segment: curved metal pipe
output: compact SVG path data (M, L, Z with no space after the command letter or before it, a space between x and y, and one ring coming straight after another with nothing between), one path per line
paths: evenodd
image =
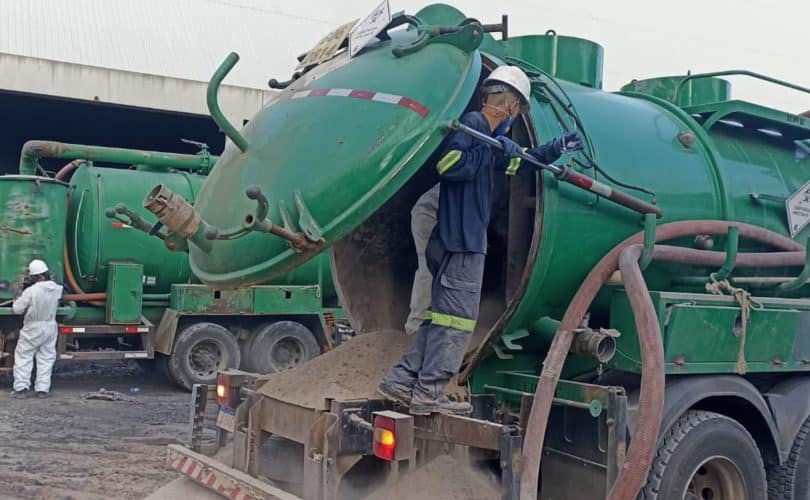
M212 117L220 128L242 152L246 152L248 148L248 142L241 134L227 119L221 111L218 101L218 90L223 80L239 60L239 55L235 52L231 52L217 69L207 87L207 106Z
M523 458L523 474L520 498L524 500L535 500L537 491L540 465L545 434L549 419L551 405L559 378L576 330L595 297L604 284L617 269L622 251L629 246L643 243L644 232L639 232L614 247L590 272L569 304L558 331L546 356L535 393L524 439ZM663 224L656 229L656 242L697 234L719 235L727 233L729 226L737 227L740 237L752 239L774 248L804 257L805 248L787 237L754 225L720 220L692 220ZM725 258L724 252L707 252L721 255ZM660 251L656 250L654 258L660 257ZM744 259L746 254L738 254L738 259ZM695 252L704 252L699 250L683 249Z
M79 159L130 165L137 164L159 166L170 168L208 171L218 158L214 156L182 154L96 146L64 143L53 141L32 140L25 143L22 148L18 172L22 175L35 175L39 158L55 158L73 160Z
M59 180L63 180L67 176L73 172L79 166L86 163L86 160L82 159L73 160L66 164L55 174L54 179Z

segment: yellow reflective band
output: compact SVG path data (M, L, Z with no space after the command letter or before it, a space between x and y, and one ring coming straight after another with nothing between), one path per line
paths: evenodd
M507 175L514 176L519 168L521 163L522 158L517 157L513 157L515 158L511 158L506 170L505 174Z
M435 325L444 326L471 333L474 331L476 324L475 320L434 312L432 315L432 323Z
M432 311L428 310L424 312L424 317L423 319L427 320L431 320L432 318Z
M459 161L461 157L461 151L457 150L451 150L442 157L437 164L436 168L440 176Z

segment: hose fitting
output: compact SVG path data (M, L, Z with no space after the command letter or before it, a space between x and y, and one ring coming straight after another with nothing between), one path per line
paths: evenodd
M600 329L598 332L591 329L585 329L577 332L571 345L570 352L586 355L595 359L600 363L607 363L612 359L616 351L616 339L619 335L618 331L614 330Z
M143 205L148 210L153 213L168 230L185 240L189 240L206 253L211 251L212 246L211 240L206 238L205 234L209 227L189 203L183 198L172 191L164 185L161 184L152 189L145 199ZM168 235L165 242L171 250L181 249L181 245Z

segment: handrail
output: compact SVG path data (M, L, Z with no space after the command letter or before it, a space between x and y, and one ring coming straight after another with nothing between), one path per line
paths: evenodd
M676 88L674 103L680 102L678 100L680 92L686 82L694 79L707 78L719 76L728 76L732 75L747 76L754 78L760 79L765 81L810 94L810 88L804 87L788 82L757 73L746 70L729 70L688 75L681 80Z

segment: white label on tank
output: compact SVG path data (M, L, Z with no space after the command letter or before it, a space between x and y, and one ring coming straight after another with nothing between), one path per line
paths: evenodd
M148 353L144 352L134 352L130 353L125 353L123 357L129 359L134 358L138 358L136 359L144 358L148 358Z
M147 286L154 286L156 283L156 276L145 276L144 274L143 279L143 284Z
M390 9L388 0L383 0L362 22L355 26L349 36L349 44L350 58L352 58L375 37L390 23L391 19Z
M794 194L787 198L786 203L787 216L791 237L795 237L810 221L810 180L794 193Z

